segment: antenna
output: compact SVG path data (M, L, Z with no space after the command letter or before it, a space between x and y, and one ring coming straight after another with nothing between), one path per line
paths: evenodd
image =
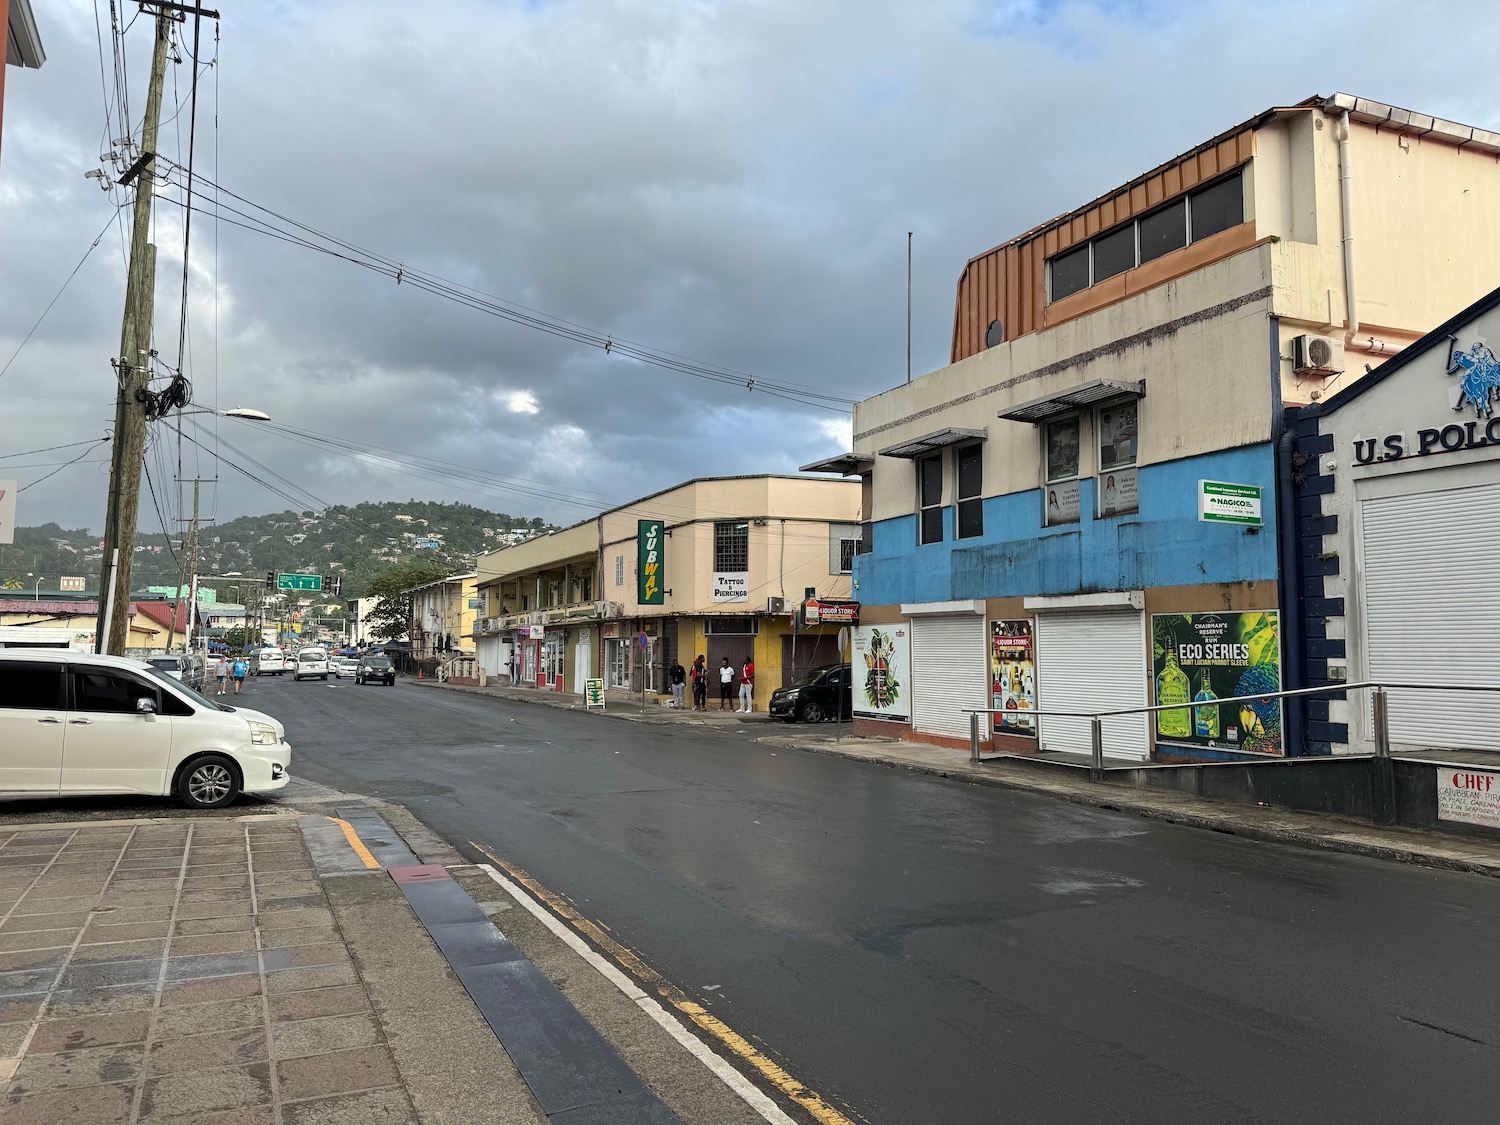
M907 277L906 342L906 383L911 383L911 337L912 315L912 232L908 231Z

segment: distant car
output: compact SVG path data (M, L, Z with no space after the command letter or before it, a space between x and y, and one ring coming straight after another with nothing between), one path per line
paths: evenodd
M334 670L338 678L352 678L356 676L358 668L358 662L341 656L330 659L330 665Z
M331 671L327 651L316 647L304 647L298 651L294 671L294 680L299 681L305 678L318 678L326 681Z
M849 718L852 712L852 698L848 667L842 665L829 665L809 670L787 687L773 692L768 709L771 718L789 721L819 722L836 717Z
M283 675L291 662L281 648L268 646L259 650L251 656L251 674L258 676L266 674Z
M393 666L388 658L382 655L368 655L360 659L355 676L356 684L381 683L391 687L395 681L395 674Z
M204 686L206 675L206 664L196 653L182 653L153 656L147 658L147 662L153 667L173 677L195 691L201 690Z

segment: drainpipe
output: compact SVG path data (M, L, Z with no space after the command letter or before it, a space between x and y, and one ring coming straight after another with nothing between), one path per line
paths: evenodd
M1279 603L1283 649L1286 660L1282 688L1286 691L1304 687L1302 589L1300 562L1300 520L1293 478L1293 457L1295 450L1295 422L1283 419L1281 433L1277 442L1277 478L1276 501L1280 564ZM1291 697L1284 700L1284 748L1288 756L1300 756L1306 748L1303 698Z
M1346 346L1352 346L1359 329L1354 266L1354 241L1350 183L1351 172L1349 143L1350 133L1350 118L1348 110L1341 113L1337 130L1344 281L1347 326L1344 336Z

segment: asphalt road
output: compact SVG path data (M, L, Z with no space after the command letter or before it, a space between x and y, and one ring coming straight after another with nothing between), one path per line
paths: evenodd
M400 802L476 860L470 840L485 845L562 894L821 1095L874 1123L1495 1121L1499 1113L1500 882L1260 843L831 757L755 746L742 734L651 726L399 684L394 688L258 680L243 701L284 719L294 746L293 770L315 781Z

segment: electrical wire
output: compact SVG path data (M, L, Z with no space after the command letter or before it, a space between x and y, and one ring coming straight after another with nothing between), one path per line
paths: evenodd
M62 464L43 476L20 487L16 490L18 494L47 480L61 472L66 468L83 460L92 450L92 444L90 449L86 449L76 457ZM103 441L110 440L106 438L98 440Z
M0 454L0 460L18 457L57 451L86 445L91 446L95 445L102 441L110 441L108 437L96 439L90 439L83 441L7 454Z
M0 369L0 379L5 375L62 295L94 250L101 242L109 227L116 219L112 215L79 260L5 364Z
M149 465L146 465L144 473L153 505L157 513L165 542L172 562L181 571L181 565L178 560L176 551L172 544L171 535L167 527L167 521L158 502L151 475Z

